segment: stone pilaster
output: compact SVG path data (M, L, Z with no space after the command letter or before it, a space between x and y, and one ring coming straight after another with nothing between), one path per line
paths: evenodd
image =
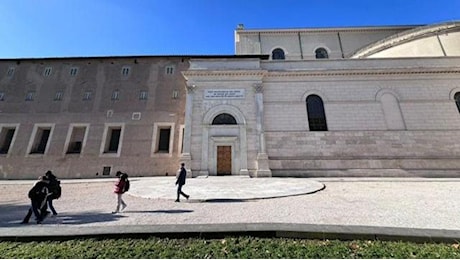
M192 114L194 95L195 90L196 86L192 84L186 84L186 96L185 115L183 143L183 152L181 156L181 161L184 162L187 170L187 177L192 177L191 164L192 159L191 156L191 136Z
M255 93L256 113L256 121L257 127L256 125L257 134L259 141L258 151L257 158L257 168L255 173L255 177L271 177L272 175L270 168L269 170L268 156L266 153L265 141L264 128L264 124L263 117L264 119L263 88L263 83L257 83L253 85Z

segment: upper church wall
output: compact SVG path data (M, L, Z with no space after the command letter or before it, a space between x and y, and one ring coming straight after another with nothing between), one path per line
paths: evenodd
M354 28L309 29L273 30L249 30L239 29L235 31L235 50L237 55L250 54L271 54L274 49L280 48L284 51L286 60L302 60L315 59L315 50L319 48L326 49L331 59L339 59L350 56L354 52L367 45L403 31L414 28L405 26L394 26L396 27Z

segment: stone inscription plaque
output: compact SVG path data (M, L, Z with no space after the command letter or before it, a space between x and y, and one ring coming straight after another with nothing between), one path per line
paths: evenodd
M204 99L244 99L245 97L245 90L243 89L206 89L204 93Z

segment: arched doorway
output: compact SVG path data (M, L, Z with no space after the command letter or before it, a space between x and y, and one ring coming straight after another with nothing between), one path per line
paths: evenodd
M216 174L219 176L226 175L232 175L232 145L217 145L217 153L216 157L217 165L217 170ZM237 125L236 119L231 115L227 113L223 113L216 116L212 121L212 125Z
M244 116L237 106L225 104L220 104L209 109L204 115L202 123L201 146L200 155L200 175L249 175L248 168L248 158L246 130L246 121Z

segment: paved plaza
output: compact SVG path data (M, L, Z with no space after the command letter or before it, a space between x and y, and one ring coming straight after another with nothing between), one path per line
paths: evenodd
M55 217L48 217L41 226L32 222L26 225L20 223L29 208L27 193L35 181L0 181L0 237L7 238L120 234L167 234L271 231L277 234L299 234L320 236L325 234L360 235L370 238L381 237L410 237L460 239L460 200L460 179L434 178L253 178L238 176L225 177L189 178L182 190L190 195L190 200L182 199L180 203L175 202L176 189L174 177L155 177L131 178L131 189L123 198L129 206L120 214L111 214L116 205L116 196L112 193L116 178L62 180L63 196L53 203L59 214Z

